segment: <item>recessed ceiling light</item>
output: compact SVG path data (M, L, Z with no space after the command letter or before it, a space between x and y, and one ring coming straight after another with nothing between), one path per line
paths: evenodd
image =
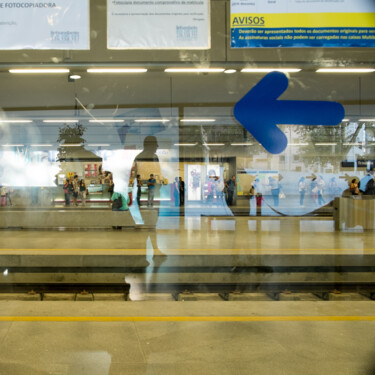
M141 122L148 123L158 123L162 122L163 123L171 121L169 119L165 119L161 118L159 119L137 119L133 121L137 123L143 123Z
M220 73L224 71L224 69L222 68L168 68L164 70L164 71L168 73Z
M81 76L76 74L71 74L73 75L69 75L69 79L74 80L82 79L81 78Z
M328 143L315 143L316 146L334 146L338 144L336 143L332 143L326 142Z
M91 68L87 69L88 74L89 73L143 73L147 72L147 69L145 68Z
M76 123L80 121L77 119L56 119L54 120L43 120L44 123Z
M343 119L342 122L349 122L351 120L349 119Z
M364 144L360 143L343 143L344 146L361 146Z
M288 146L306 146L310 144L307 143L288 143Z
M223 146L226 144L222 143L205 143L202 145L209 146Z
M198 144L196 143L175 143L174 146L195 146Z
M83 144L66 143L65 144L61 144L58 146L63 147L79 147Z
M199 118L195 119L191 118L192 119L180 119L180 122L213 122L217 121L215 119L203 118Z
M55 74L64 73L68 73L71 71L68 69L61 69L63 68L57 69L50 69L47 68L43 69L10 69L9 71L10 73L19 74Z
M375 69L361 68L321 68L315 71L318 73L370 73L375 71Z
M360 119L357 121L370 122L375 122L375 118L371 118L373 119L370 118L368 119Z
M90 123L123 123L124 121L125 120L115 119L102 119L100 120L89 120Z
M298 68L245 68L241 70L241 72L246 73L266 73L275 71L287 73L292 73L299 72L302 70Z
M110 146L110 144L88 144L89 147L106 147Z
M31 123L34 121L30 120L0 120L0 123Z
M5 144L1 146L5 147L22 147L25 145L21 144Z
M232 146L249 146L253 145L253 143L231 143Z
M237 72L237 70L235 69L228 69L224 70L224 73L227 74L232 74Z
M51 147L54 145L50 144L30 144L31 147Z

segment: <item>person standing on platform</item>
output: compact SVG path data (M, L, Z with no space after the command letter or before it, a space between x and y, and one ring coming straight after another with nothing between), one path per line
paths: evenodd
M73 204L77 206L78 206L77 200L79 192L79 186L78 175L74 175L73 184Z
M231 179L229 179L226 183L228 194L228 205L232 207L233 203L234 192L237 185L236 181L236 177L234 174Z
M150 174L150 177L147 182L148 190L148 207L153 207L154 198L156 181L153 174Z
M182 179L182 177L179 177L179 187L180 201L180 205L183 206L184 204L185 187L185 183Z

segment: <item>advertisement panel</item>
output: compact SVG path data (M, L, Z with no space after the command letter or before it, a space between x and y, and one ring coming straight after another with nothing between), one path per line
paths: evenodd
M12 2L4 1L0 1L0 50L16 50L29 49L86 50L90 48L89 43L89 0L53 0L43 2L33 0Z
M231 48L269 47L375 47L375 0L255 0L231 0Z
M107 49L210 49L210 21L209 0L137 0L117 1L107 0L107 7L108 14L107 19Z

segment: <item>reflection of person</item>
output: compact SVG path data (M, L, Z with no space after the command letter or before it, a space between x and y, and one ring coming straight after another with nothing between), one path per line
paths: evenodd
M325 186L325 183L322 177L323 176L319 176L317 180L317 184L318 192L317 190L318 196L318 204L321 205L325 204L325 201L323 197L323 190Z
M148 205L149 207L153 207L154 197L155 193L155 189L156 181L153 174L150 174L150 177L147 182L148 190Z
M304 203L304 195L305 197L306 188L305 177L301 177L299 181L298 186L300 198L300 206L303 207Z
M136 176L137 190L137 194L136 198L139 209L140 207L141 191L142 184L141 177L138 173Z
M173 190L174 204L175 206L179 206L180 202L180 192L179 181L178 177L175 177L175 181L173 183Z
M236 181L236 177L234 174L231 179L229 179L226 183L228 194L228 204L229 206L233 205L233 199L235 188L237 185Z
M255 189L253 185L251 185L249 192L249 197L250 195L249 202L249 213L251 213L251 201L255 196Z
M180 205L183 206L184 204L185 188L185 183L182 179L182 177L179 177L179 185L180 201Z
M273 198L274 206L278 207L279 206L279 202L280 186L279 182L276 177L271 177L269 178L269 182L271 189L271 194Z
M156 154L156 152L158 145L157 140L155 136L147 136L144 140L144 150L135 157L131 170L134 170L136 176L143 174L138 172L146 165L147 169L153 171L150 176L150 178L147 182L148 192L150 192L150 187L149 182L151 178L153 186L152 196L153 196L158 187L154 178L154 173L159 175L161 175L160 169L160 165L158 157ZM162 258L166 256L158 249L156 236L155 231L151 230L148 233L145 239L145 245L147 248L147 240L149 237L151 241L151 245L153 248L154 256L157 255ZM158 208L154 208L155 215L147 215L147 221L150 226L156 227L156 222L158 218ZM155 222L151 222L153 218L155 218ZM140 209L139 213L142 217Z
M318 205L318 189L317 182L316 178L313 178L311 182L311 192L313 200L316 205Z
M65 205L65 206L69 206L70 204L70 186L69 181L67 178L64 182L63 189L64 189Z

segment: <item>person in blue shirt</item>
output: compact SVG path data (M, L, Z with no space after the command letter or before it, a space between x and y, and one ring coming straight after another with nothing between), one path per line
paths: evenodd
M148 205L149 207L153 207L153 203L154 199L155 189L156 181L153 174L150 174L150 177L147 182L148 190Z

